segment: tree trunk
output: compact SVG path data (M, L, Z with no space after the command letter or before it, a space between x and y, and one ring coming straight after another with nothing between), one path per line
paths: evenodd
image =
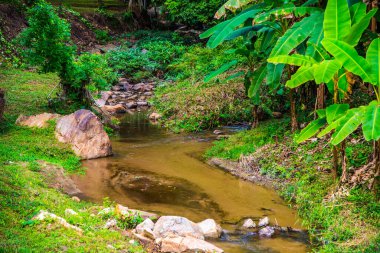
M299 129L297 118L296 109L296 102L294 96L294 91L292 88L289 93L290 106L291 112L291 128L292 132L294 132Z
M374 193L376 197L379 184L380 170L380 140L376 141L374 141L374 149L373 158L375 162L374 173L374 178L373 182L372 182L369 187Z
M253 116L254 120L252 126L252 128L254 128L258 127L259 123L258 112L258 105L254 105L252 111Z
M342 170L341 183L344 183L348 181L347 161L346 150L345 152L346 146L346 140L344 140L341 144L341 152L342 166Z
M325 107L325 84L320 84L319 86L318 84L317 90L317 94L316 109L324 109Z
M333 146L333 162L332 173L334 181L337 179L338 162L338 150L337 146Z
M375 33L377 32L377 22L376 17L373 17L371 21L371 31ZM378 0L373 0L372 3L372 9L377 8L378 8Z

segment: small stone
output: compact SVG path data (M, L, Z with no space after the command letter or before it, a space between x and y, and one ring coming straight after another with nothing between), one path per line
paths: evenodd
M146 228L147 229L153 230L154 228L154 224L152 220L148 218L149 219L146 219L141 223L136 226L136 231L138 234L142 234Z
M67 216L74 215L78 215L78 213L71 209L66 209L65 212L66 217Z
M129 244L135 244L135 239L134 241L133 239L129 241Z
M148 102L144 102L140 101L136 103L138 104L136 105L141 106L148 106Z
M264 237L271 237L274 233L275 231L273 227L272 227L266 226L268 227L265 227L259 230L259 236Z
M113 212L114 212L114 208L108 207L106 208L105 208L100 211L99 211L98 215L104 215L109 214Z
M76 196L73 196L71 199L76 202L80 202L80 198Z
M151 92L144 92L144 95L147 96L152 96L154 94Z
M216 223L215 220L211 219L207 219L203 221L198 223L197 224L205 237L212 238L218 238L221 236L222 230L221 226Z
M126 104L126 107L129 109L133 109L137 107L137 103L134 102L130 102Z
M149 119L155 121L159 120L162 116L159 114L155 112L154 111L151 115L150 113Z
M258 225L260 227L266 226L269 225L269 218L267 217L263 217L265 218L260 219Z
M117 228L117 221L115 219L111 219L107 221L104 227L104 228L109 229Z
M112 250L116 250L117 249L113 246L109 244L108 243L107 248L108 248Z
M255 222L251 219L246 219L243 224L242 227L246 229L255 228L256 226Z
M214 133L216 135L222 135L223 133L223 131L219 130L214 130L213 134Z

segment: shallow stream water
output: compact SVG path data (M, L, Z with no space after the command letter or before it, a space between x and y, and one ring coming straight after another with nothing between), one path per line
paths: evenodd
M275 191L241 180L220 169L210 166L204 162L202 156L205 150L210 147L213 135L209 133L186 135L173 134L149 123L146 116L142 112L127 116L122 120L120 135L112 139L114 156L106 158L82 162L87 169L86 176L72 176L86 199L101 203L104 197L108 197L116 202L135 209L154 212L159 214L184 216L195 222L201 221L207 218L212 218L221 224L223 228L231 232L228 237L212 242L228 253L263 252L308 252L307 238L306 234L294 233L279 234L273 238L261 239L254 233L237 233L236 229L244 218L251 218L256 222L264 216L268 216L272 223L285 227L301 228L301 223L294 210L288 207Z

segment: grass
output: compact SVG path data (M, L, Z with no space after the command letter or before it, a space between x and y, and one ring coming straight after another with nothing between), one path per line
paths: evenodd
M0 126L0 252L58 252L62 251L71 252L116 252L122 250L129 252L144 252L143 248L135 242L129 243L129 239L117 232L104 229L105 218L92 214L100 208L89 202L75 202L68 196L54 189L49 188L39 172L38 160L43 160L56 165L64 167L68 173L78 173L83 171L79 160L67 145L57 142L54 136L54 122L51 122L49 127L44 129L37 129L17 126L14 122L19 114L31 115L48 111L47 97L59 81L55 74L41 74L19 70L8 70L0 69L0 88L6 89L6 100L7 104L4 123L3 121ZM78 226L83 229L83 235L78 235L75 231L64 228L53 221L35 222L30 219L40 210L46 210L64 218L71 224ZM69 208L79 213L75 216L67 216L64 211Z
M348 188L348 193L334 196L333 192L344 193L343 188L339 188L338 182L334 181L330 173L332 155L331 150L326 141L308 142L298 145L293 140L294 134L291 134L288 128L288 119L282 120L273 120L261 123L258 128L238 133L225 140L215 142L213 147L206 153L207 157L219 157L227 159L236 160L242 155L250 155L260 168L260 173L269 177L280 183L279 187L281 195L291 204L296 207L305 226L309 229L312 241L316 245L315 252L380 252L380 204L372 192L368 191L365 187L357 186L353 188ZM372 150L371 145L365 142L361 136L355 136L354 142L348 142L346 150L348 157L348 167L353 170L367 164Z

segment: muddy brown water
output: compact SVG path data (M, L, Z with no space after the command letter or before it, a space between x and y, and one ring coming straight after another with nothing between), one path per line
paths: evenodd
M210 166L203 161L202 154L211 145L212 135L206 133L193 135L183 135L173 134L149 123L142 112L124 117L119 137L113 138L114 157L87 161L82 163L87 169L85 176L72 176L86 199L101 203L104 197L108 197L116 202L135 209L154 212L164 215L177 215L186 217L195 222L201 221L207 218L212 218L221 223L222 227L231 232L220 240L212 242L229 253L258 252L308 252L307 235L298 233L289 233L277 235L273 238L261 239L254 233L241 233L237 230L243 219L249 217L256 221L265 216L269 216L271 223L296 228L301 228L301 222L295 211L287 206L285 202L272 190L241 180L217 168Z

